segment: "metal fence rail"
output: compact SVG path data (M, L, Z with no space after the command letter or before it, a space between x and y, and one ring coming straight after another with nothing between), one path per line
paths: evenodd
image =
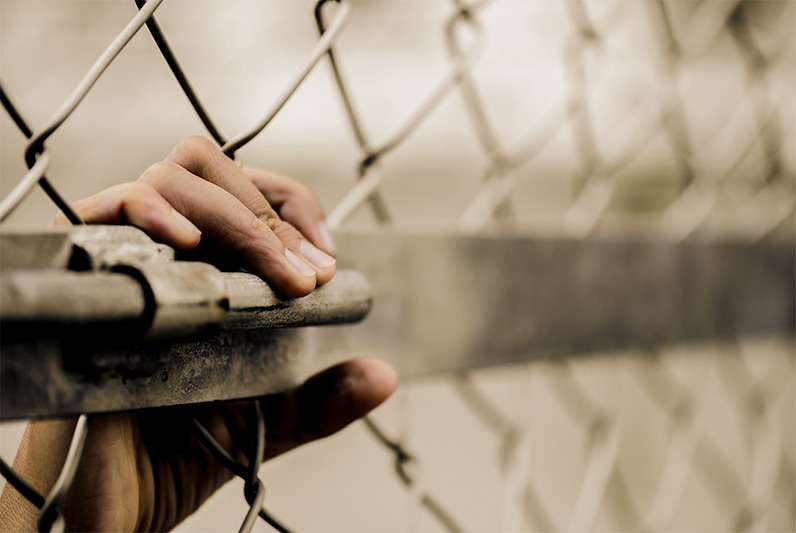
M159 23L161 1L134 1L125 25L56 111L37 128L29 128L19 97L27 91L3 71L3 107L26 138L26 173L0 203L0 219L7 220L38 183L75 224L80 222L57 191L56 156L48 149L71 116L91 99L91 91L145 27L207 133L231 158L256 157L247 151L296 100L319 112L300 92L326 72L322 90L338 100L337 110L354 136L343 151L353 172L335 178L328 224L337 231L341 262L366 274L377 306L365 324L345 330L270 330L262 327L356 321L368 311L371 293L359 275L340 273L333 284L265 319L251 307L268 308L275 295L251 279L207 271L220 292L205 298L221 303L212 317L170 315L168 297L154 307L143 298L127 312L110 305L122 327L143 339L148 331L174 338L208 326L221 327L227 343L177 343L168 349L98 347L80 367L116 376L99 387L74 379L56 396L50 384L74 373L64 363L70 340L58 337L59 324L75 323L49 291L44 299L26 289L48 285L71 299L78 279L130 292L166 284L177 262L135 263L136 278L107 269L131 261L123 253L90 272L77 273L68 260L77 234L88 257L98 249L113 250L116 242L90 231L3 237L3 419L229 399L230 384L241 397L278 390L329 362L356 355L382 354L406 377L442 373L453 377L451 390L499 441L503 502L498 521L503 528L583 531L603 528L661 530L691 526L679 520L696 476L729 518L715 529L786 529L796 525L792 414L794 350L787 341L767 351L746 338L751 335L794 335L794 248L793 51L794 5L788 1L621 2L570 0L540 4L508 0L409 2L324 0L303 6L306 22L314 18L318 34L252 121L233 135L222 134L218 112L202 101L180 60L186 52L166 41L170 26ZM543 482L549 470L530 459L539 444L539 417L517 416L482 391L474 368L529 362L530 413L554 404L564 425L574 424L583 442L579 480L566 505L551 503ZM629 425L634 415L620 397L595 394L583 381L595 358L617 375L612 383L641 391L627 395L661 418L665 443L651 461L659 465L639 500L629 496L638 485L622 456L625 443L639 437ZM367 426L394 456L397 473L417 508L426 510L440 529L468 530L465 514L407 465L421 456L371 418ZM371 66L392 67L376 55L379 45L412 46L389 28L406 26L418 42L431 27L441 46L396 64L388 77L400 90L381 95L363 83ZM711 430L712 403L729 405L749 443L742 474L735 476ZM58 526L57 504L67 489L87 430L82 423L61 480L49 496L31 493L3 463L3 473L42 511L42 529ZM180 387L181 377L197 375L185 353L204 362L236 357L264 379L247 387L240 375L206 372L202 388ZM241 529L251 529L257 513L278 529L285 529L263 512L259 473L227 460L213 442L206 444L241 479L250 510ZM720 356L700 354L684 377L672 370L672 346L704 339L720 343ZM54 336L33 345L42 365L32 369L24 323L47 324ZM7 263L25 255L7 252L13 247L47 251L46 267ZM83 319L90 328L101 309L102 302L86 302ZM257 441L263 432L261 412L251 426ZM373 26L385 32L368 53ZM128 242L141 238L119 229L118 239ZM188 287L179 298L204 298ZM716 387L700 387L700 376Z

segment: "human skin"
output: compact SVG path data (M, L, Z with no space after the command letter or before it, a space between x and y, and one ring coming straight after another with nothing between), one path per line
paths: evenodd
M287 297L301 297L335 276L334 243L323 222L323 212L312 191L299 181L267 171L239 167L206 138L191 137L178 144L165 160L149 167L136 182L118 185L72 205L86 223L126 223L138 226L155 239L185 251L193 249L206 240L222 246ZM251 429L255 401L239 401L97 415L92 418L80 465L71 488L61 506L68 531L170 531L200 506L233 475L217 461L192 432L190 421L195 417L237 462L248 465L254 448ZM260 398L266 429L265 460L336 432L373 410L395 390L398 380L393 368L376 359L355 359L324 370L293 390ZM39 492L46 494L55 483L66 456L77 419L32 421L28 424L14 462L14 469ZM7 484L0 498L0 531L36 531L38 510ZM55 224L66 224L66 218L60 213Z

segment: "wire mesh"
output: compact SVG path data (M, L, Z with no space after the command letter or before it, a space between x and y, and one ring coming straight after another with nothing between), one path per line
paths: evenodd
M282 161L290 168L328 177L313 183L329 206L330 227L442 225L469 234L497 231L580 239L604 237L688 241L714 239L793 241L794 130L792 33L795 14L793 2L707 1L700 2L563 0L559 2L479 1L380 2L323 1L289 8L280 2L219 8L230 26L238 9L263 16L279 12L303 37L285 41L297 49L267 87L258 86L244 114L233 116L238 98L215 70L200 70L180 19L188 8L177 1L161 22L160 1L132 2L124 25L51 117L42 111L41 96L23 83L27 70L16 68L14 47L5 46L3 104L27 140L24 160L29 170L10 192L5 150L2 219L7 217L51 170L57 184L61 167L72 138L90 163L92 151L108 151L96 134L111 120L105 115L70 132L64 123L91 103L90 92L124 56L124 48L147 27L158 52L145 57L149 66L161 54L205 130L230 157ZM501 392L480 390L491 375L474 372L434 386L450 389L498 442L501 501L486 528L580 531L603 529L675 530L684 528L784 530L796 526L793 442L794 351L789 340L742 339L710 349L661 347L636 353L604 355L597 364L573 358L556 365L535 363L503 381L520 390L522 408L494 405ZM455 531L479 522L474 510L443 497L445 490L403 470L420 452L388 437L380 422L370 419L367 426L390 451L409 498L435 518L434 527ZM265 491L254 470L231 462L229 469L243 478L250 510L242 529L253 527L252 510L260 512ZM288 120L308 116L319 132L304 142L322 163L308 163L306 154L292 146ZM542 427L584 444L546 457ZM240 71L254 70L265 52L260 48L239 58L229 51L226 61ZM723 439L714 417L726 407L743 438ZM136 92L115 86L97 100L121 109ZM119 10L76 10L83 20L110 18ZM725 519L691 507L711 498ZM550 488L554 464L573 479ZM12 23L26 10L7 2L2 9ZM644 403L649 421L641 423L628 402ZM144 127L159 151L173 143ZM220 119L239 125L234 136L221 134ZM31 132L21 117L35 112L40 127ZM203 104L190 79L213 97ZM710 351L692 360L684 363L682 353ZM163 101L184 110L172 91ZM646 456L627 448L646 441ZM593 376L604 376L603 388L588 385ZM423 385L408 385L409 395L422 395ZM423 459L423 479L436 462ZM160 96L141 87L143 101ZM661 443L650 443L645 430L660 436ZM166 43L166 35L177 34L176 46ZM271 16L271 30L284 23ZM151 87L163 87L153 72ZM180 135L198 132L195 123Z

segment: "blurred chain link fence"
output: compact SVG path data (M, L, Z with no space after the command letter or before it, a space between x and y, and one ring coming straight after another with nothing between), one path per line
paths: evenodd
M188 106L142 33L151 12L163 17L162 31L151 18L148 29L208 134L231 156L306 176L328 208L332 228L377 228L384 238L406 229L472 235L593 241L688 243L740 242L752 250L772 243L793 246L796 123L793 31L796 27L796 8L792 1L416 1L212 3L138 2L139 12L70 1L43 18L40 8L2 3L3 28L20 25L2 46L4 92L31 124L27 146L3 133L3 219L46 174L69 200L98 190L101 172L131 179L184 135L200 132L200 123L184 116ZM397 403L367 421L371 430L390 451L412 506L394 529L593 531L597 530L793 530L796 526L794 345L788 332L649 347L615 341L621 351L445 374L406 382ZM37 47L44 19L83 36L65 55L92 57L82 48L130 23L84 77L67 76L75 90L42 92L47 54L58 55L53 43ZM239 465L229 465L245 481L253 511L262 505L257 477ZM41 210L20 208L9 224L41 223ZM5 161L25 151L30 169L25 176ZM461 447L465 456L459 463L446 450ZM196 38L202 21L212 39ZM491 365L484 358L462 367ZM227 137L219 125L241 132ZM67 185L61 175L80 176ZM424 424L431 412L437 425Z

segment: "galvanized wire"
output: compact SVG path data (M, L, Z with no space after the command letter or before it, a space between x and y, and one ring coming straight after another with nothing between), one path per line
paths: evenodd
M401 444L388 438L378 425L374 421L372 417L365 417L364 421L371 433L379 442L393 453L395 457L394 467L401 481L411 490L416 487L417 482L413 475L409 473L407 467L417 460L404 450ZM417 499L420 504L428 510L445 530L454 533L464 531L455 520L441 505L434 497L423 490L418 490Z
M46 177L44 173L50 164L49 155L45 152L41 157L47 159L39 165L34 164L29 173L25 175L16 188L0 202L0 222L4 221L32 190L37 182L60 210L61 209L72 224L80 224L84 223ZM31 139L33 133L7 94L4 88L0 82L0 103L26 138Z
M587 49L599 49L601 33L595 26L584 3L575 0L565 3L576 30L567 49L564 62L570 74L570 119L576 132L577 152L582 162L581 186L571 205L567 220L571 235L581 238L596 230L614 192L614 182L609 178L631 162L656 135L661 127L667 133L679 163L683 193L661 217L669 237L677 240L685 238L701 227L713 212L717 192L714 185L700 178L695 166L697 149L693 147L677 79L682 53L674 33L665 1L657 3L664 36L669 40L662 55L660 80L661 122L647 124L612 162L604 160L598 149L592 124L589 119L590 107L583 57ZM687 484L698 463L697 448L711 439L703 435L704 421L696 418L705 399L705 389L700 389L695 397L665 373L658 373L656 383L646 382L646 390L660 389L660 383L669 383L669 391L659 399L661 409L670 409L667 452L658 485L645 512L635 508L638 528L644 531L663 531L670 527ZM584 393L572 378L554 383L568 385L567 389L556 389L561 405L570 406L572 417L580 420L579 425L591 429L590 444L581 490L564 531L592 531L611 477L624 484L624 475L616 462L622 429L615 417L620 412L613 408L611 417L593 411L594 401L581 397ZM460 218L460 228L467 233L483 229L517 184L513 176L504 177L499 164L511 158L494 156L499 152L472 87L472 81L468 80L466 102L484 151L490 158L492 166L487 172L486 185ZM782 468L783 455L775 446L782 438L772 432L777 424L764 422L767 411L763 408L751 426L754 430L753 455L757 459L752 470L757 489L750 489L736 526L741 530L765 528L765 524L757 520L762 514L763 501L771 502L777 472L793 472L791 467ZM775 116L764 77L754 70L765 64L752 41L746 25L731 25L731 32L746 55L759 129L767 131L759 137L766 146L767 181L782 168L778 151L782 144L777 132ZM469 380L459 379L455 388L488 428L500 435L504 448L516 449L516 436L531 429L520 427L499 413ZM539 489L532 486L529 479L525 495L528 526L550 530L558 529L536 496ZM788 183L782 190L786 203L754 238L760 238L778 224L791 209L792 185ZM548 135L538 135L530 145L533 155L542 148L563 121L559 119L543 129ZM738 23L745 4L719 3ZM506 473L506 493L516 492L514 475ZM705 16L704 3L699 27L704 29ZM698 38L715 41L714 33L707 38L701 33ZM717 33L723 30L723 22L713 29Z
M251 531L258 516L268 523L278 531L285 533L289 531L283 524L268 513L263 507L265 495L265 487L259 476L259 467L265 452L265 423L260 400L254 400L253 404L254 424L250 425L254 438L254 446L248 466L236 461L196 418L191 419L192 428L196 436L221 464L236 476L244 480L244 496L250 507L242 524L238 531L245 532Z
M645 373L637 372L634 377L644 384L643 389L667 415L670 425L666 455L663 461L662 474L652 500L641 522L640 529L644 531L665 531L669 528L685 491L685 487L693 471L693 465L701 431L705 424L704 417L700 417L701 407L706 399L706 388L692 392L674 376L663 364L655 376L655 380L649 379ZM712 371L715 361L711 358L703 358L699 382L706 383Z
M50 155L45 150L37 159L29 170L23 177L15 188L5 197L0 205L0 221L4 221L25 198L42 179L50 164Z
M0 474L24 497L40 510L37 526L39 532L64 531L65 525L59 506L71 487L78 469L87 438L91 419L89 415L84 414L77 419L70 445L65 460L58 477L46 496L42 495L28 484L11 468L4 461L0 460Z
M389 220L382 200L378 200L377 189L383 181L383 175L373 170L375 162L404 142L458 85L472 66L483 43L482 35L476 25L474 40L469 50L456 50L450 61L450 65L426 96L398 126L379 143L373 143L366 138L351 104L351 97L341 74L338 60L332 59L332 63L336 84L359 144L365 153L359 167L359 180L334 207L328 215L327 222L330 228L335 229L341 226L366 200L370 201L371 206L380 223ZM459 22L472 20L469 8L458 8L446 22L445 27L447 33L451 33ZM326 32L321 13L316 10L316 18L321 35ZM329 48L329 57L334 58L333 49Z
M0 474L25 498L38 508L41 508L45 502L45 498L37 490L32 487L19 476L4 460L0 459Z
M28 167L32 170L45 150L44 143L63 123L74 111L100 77L105 70L132 38L160 4L163 0L149 0L146 5L125 27L99 57L67 99L45 125L33 134L25 151L25 159ZM23 178L7 197L0 214L0 220L4 220L27 195L43 175L45 169L40 166L41 171L36 180L31 179L30 173Z
M683 193L659 218L675 239L694 233L713 214L717 191L715 179L693 178L700 175L700 150L704 142L692 142L677 73L688 58L701 55L726 31L736 43L749 75L749 96L760 131L746 149L741 151L725 173L729 174L758 142L762 145L769 168L765 182L776 187L756 197L764 206L776 196L783 200L772 209L762 209L770 218L753 230L762 235L777 225L793 209L790 192L792 185L782 162L782 137L776 117L776 104L766 77L770 65L789 53L786 47L763 51L749 30L748 4L741 2L707 2L697 5L687 26L672 22L669 3L662 0L647 7L662 40L657 98L638 101L638 106L661 105L661 121L645 123L617 157L606 158L594 135L592 89L599 78L585 69L586 54L605 55L605 40L618 26L622 15L594 17L590 5L580 0L569 0L563 4L574 30L564 45L563 64L569 80L569 93L560 107L552 106L547 119L534 123L527 140L516 150L496 133L478 86L475 66L484 45L484 30L480 27L482 14L497 2L452 2L453 10L443 25L444 41L449 52L448 69L428 94L384 141L377 143L366 133L334 46L350 15L351 7L341 1L329 32L323 16L330 1L317 2L315 14L321 37L312 53L262 118L229 141L202 105L153 16L158 3L135 0L141 12L102 55L54 117L34 136L25 153L30 166L43 149L44 140L69 116L113 58L145 22L160 50L207 131L230 155L261 132L295 92L322 56L327 55L349 124L362 151L357 182L330 213L330 226L339 227L362 203L369 202L378 220L387 222L391 217L379 190L384 177L377 162L412 135L452 91L462 95L463 110L488 161L482 187L461 215L459 227L466 232L479 232L499 213L506 213L523 164L529 162L565 127L569 124L580 163L572 202L563 222L572 236L582 237L596 230L614 194L615 181L609 178L635 159L656 135L663 131L669 138L679 165ZM18 203L24 195L15 190L6 200ZM20 183L20 189L32 187L31 178Z
M39 531L49 531L54 527L59 531L63 531L65 527L63 518L58 508L71 486L76 474L87 438L90 420L89 415L84 414L78 417L73 436L61 473L46 498L39 517L38 524Z
M347 23L351 13L351 6L342 0L336 0L341 4L339 11L330 27L320 38L311 54L302 67L282 92L274 101L270 108L261 119L248 129L240 133L225 143L222 147L222 151L232 158L237 150L258 135L271 121L284 106L322 57L327 54Z
M146 22L147 28L170 69L192 106L197 115L211 136L220 145L227 143L227 138L213 121L204 107L172 50L153 14ZM140 11L146 4L148 0L135 0L136 5Z
M782 445L783 441L779 424L775 423L771 414L772 407L782 393L791 383L791 376L778 365L771 365L758 376L754 375L746 361L746 357L735 357L734 363L719 366L719 373L724 391L729 401L736 404L742 416L746 418L750 431L747 436L751 453L750 476L747 483L744 498L734 518L737 530L761 531L767 529L765 509L772 500L780 477L793 471L782 467L786 457Z

